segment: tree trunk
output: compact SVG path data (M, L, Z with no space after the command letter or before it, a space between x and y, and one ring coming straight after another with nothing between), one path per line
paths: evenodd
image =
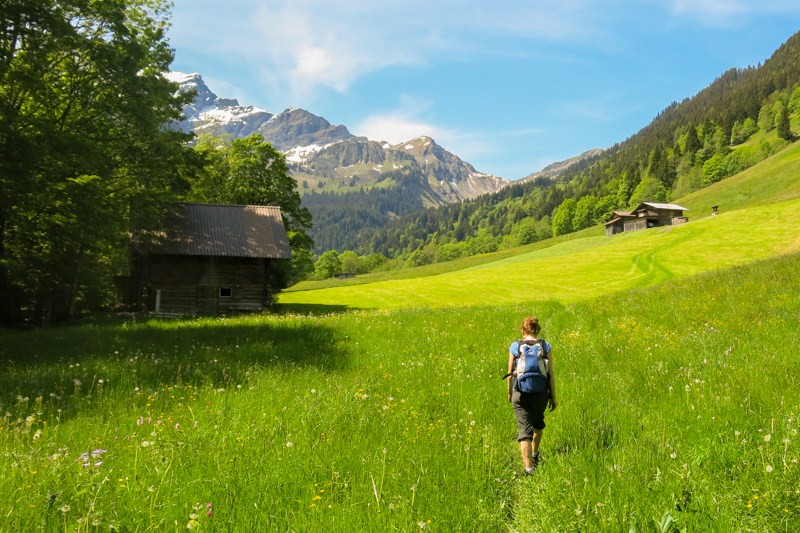
M78 290L80 266L82 255L82 245L78 250L75 264L74 273L72 279L70 290L68 306L68 314L67 319L72 320L75 315L75 304Z
M0 325L7 327L12 327L18 325L19 319L19 300L17 292L10 282L7 269L4 262L6 258L4 242L5 236L6 212L0 210Z

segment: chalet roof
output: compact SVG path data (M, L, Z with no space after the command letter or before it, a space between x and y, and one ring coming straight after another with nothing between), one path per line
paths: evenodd
M676 204L644 202L637 207L635 211L637 211L643 206L648 206L658 210L675 210L688 211L688 208L683 207Z
M609 225L617 222L624 219L633 217L632 213L628 211L615 210L608 218L605 223L605 225Z
M271 206L237 205L221 205L183 203L174 205L175 209L165 217L163 229L149 234L146 245L139 244L149 252L174 255L218 256L235 257L288 259L291 255L288 240L279 207Z

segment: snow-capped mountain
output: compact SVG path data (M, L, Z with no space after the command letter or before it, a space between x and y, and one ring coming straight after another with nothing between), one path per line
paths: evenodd
M167 78L178 84L181 92L195 91L196 95L192 104L185 106L183 110L186 119L178 125L182 131L194 131L198 133L223 134L235 137L245 137L257 131L261 126L272 118L273 114L265 110L252 106L241 106L236 99L220 98L210 91L198 73L187 74L179 72L168 72Z
M192 103L184 108L185 120L177 126L182 130L238 138L258 133L285 155L295 178L304 192L331 190L342 193L367 190L402 169L407 173L418 176L428 192L422 200L423 205L438 205L474 198L483 194L496 192L510 183L506 179L476 171L471 165L443 148L428 137L421 137L396 145L381 143L352 135L344 125L331 125L326 119L302 109L290 108L277 114L252 106L240 104L236 99L220 98L207 87L199 73L169 72L166 77L178 84L181 91L195 91L196 95Z

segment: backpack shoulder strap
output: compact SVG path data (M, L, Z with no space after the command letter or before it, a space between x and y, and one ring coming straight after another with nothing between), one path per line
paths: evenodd
M549 359L549 349L547 349L547 344L544 338L538 338L533 340L520 340L519 342L524 344L528 346L534 346L538 345L540 349L539 353L539 357L543 359Z
M549 356L551 346L542 338L540 339L539 339L542 352L544 358L548 358Z
M524 345L524 340L522 339L517 339L519 340L515 341L517 344L517 352L514 356L515 362L521 355L521 351L523 343ZM502 379L505 379L511 376L512 376L513 372L512 372L505 374Z
M517 344L517 352L515 355L515 359L519 358L521 354L522 348L525 343L525 339L517 339L519 340L515 341Z

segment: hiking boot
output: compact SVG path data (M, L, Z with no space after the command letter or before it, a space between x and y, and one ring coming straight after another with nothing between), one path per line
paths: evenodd
M536 469L539 465L540 461L540 457L539 453L537 453L532 455L532 464L534 469Z

